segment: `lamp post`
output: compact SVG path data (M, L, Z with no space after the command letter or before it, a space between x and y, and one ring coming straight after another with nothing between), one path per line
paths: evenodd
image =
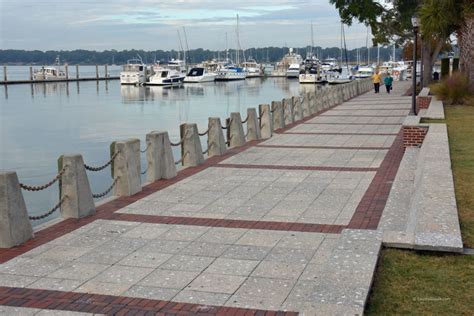
M410 111L410 115L417 115L416 108L416 90L417 62L417 43L418 31L420 23L419 24L419 19L415 14L411 19L414 35L413 59L412 78L413 83L412 92L412 106Z

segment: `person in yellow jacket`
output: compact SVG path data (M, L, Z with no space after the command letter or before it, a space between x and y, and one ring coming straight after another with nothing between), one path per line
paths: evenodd
M381 82L381 75L380 75L378 70L376 70L374 75L372 75L372 81L374 85L374 87L375 93L379 93L380 86Z

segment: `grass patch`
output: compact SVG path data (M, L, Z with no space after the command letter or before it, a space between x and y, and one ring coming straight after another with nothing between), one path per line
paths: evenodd
M448 255L393 249L384 249L382 251L371 294L365 314L372 315L471 315L474 308L474 301L473 297L474 289L474 256Z

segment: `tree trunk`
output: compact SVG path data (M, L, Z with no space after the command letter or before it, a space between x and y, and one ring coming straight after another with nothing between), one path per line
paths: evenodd
M464 24L461 29L458 37L458 41L460 50L460 68L468 77L470 82L470 86L474 91L474 27L474 15L466 16Z
M422 87L426 87L431 83L432 79L432 71L434 63L432 63L431 41L429 40L424 39L423 41L422 50L422 58L423 70L422 79L423 77L422 83Z

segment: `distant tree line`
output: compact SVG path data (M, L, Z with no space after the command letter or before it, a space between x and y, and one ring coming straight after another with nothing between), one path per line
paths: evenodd
M152 63L156 61L166 62L173 58L184 58L183 53L174 50L168 51L158 50L154 51L134 50L127 50L119 51L115 50L95 51L86 50L58 51L51 50L47 51L34 50L30 51L24 50L7 49L5 50L0 50L0 64L29 64L44 65L53 64L59 54L61 63L90 65L97 64L124 64L130 59L140 56L145 63ZM253 58L260 62L277 62L290 50L286 47L268 47L266 48L254 48L246 49L244 53L246 58ZM225 59L227 54L223 51L212 51L199 48L191 50L186 53L186 58L188 63L197 63L211 59ZM322 59L330 57L339 59L341 53L339 48L335 47L328 48L314 47L313 52ZM392 52L392 47L381 48L380 49L380 61L386 61L390 59ZM347 57L349 62L353 62L357 60L357 49L347 50ZM361 47L359 52L361 63L367 62L367 48ZM370 48L370 58L371 62L375 62L377 57L377 48ZM296 48L293 50L305 57L309 47ZM235 61L235 50L229 50L229 57ZM396 49L397 60L399 60L401 55L401 50ZM342 61L346 58L344 52ZM242 52L239 60L243 59Z

